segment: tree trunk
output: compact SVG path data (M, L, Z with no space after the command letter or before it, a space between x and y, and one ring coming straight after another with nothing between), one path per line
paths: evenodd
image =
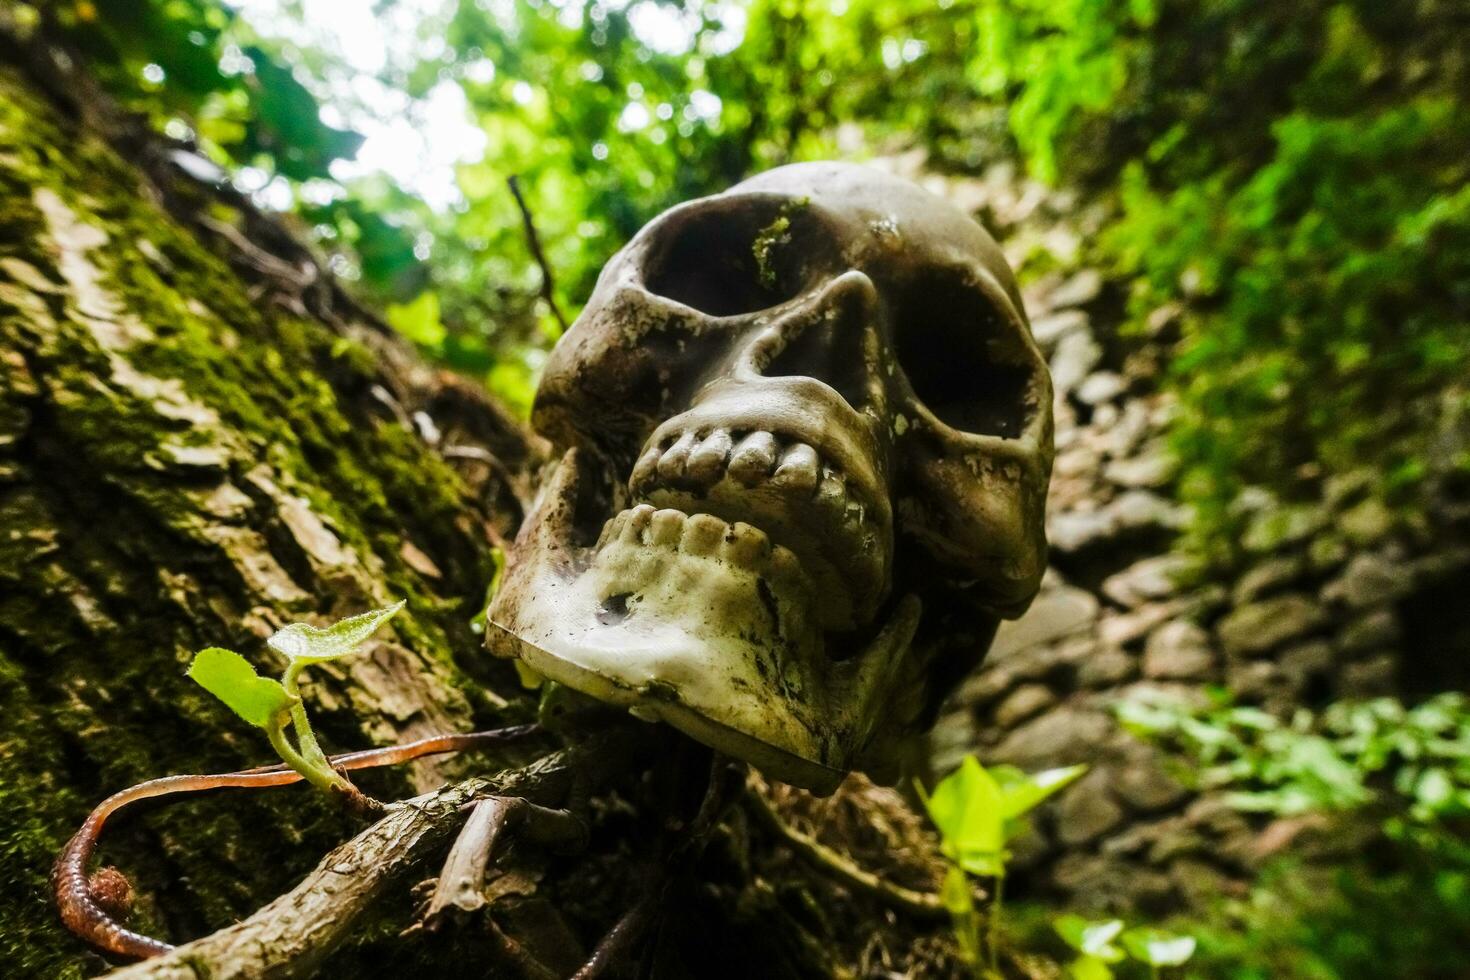
M488 658L475 625L493 572L492 547L515 533L540 454L536 441L472 385L431 369L341 290L304 247L227 187L200 181L209 164L115 110L70 60L35 38L18 40L0 14L0 772L0 975L47 978L92 975L115 966L62 929L46 882L53 859L96 802L122 787L168 773L226 771L272 761L264 739L183 675L193 652L212 644L237 650L271 674L282 667L263 639L288 621L324 622L404 598L408 608L359 656L310 671L304 695L331 751L532 720L535 706L507 665ZM747 800L730 810L704 857L678 845L677 808L700 796L674 772L709 771L704 751L667 734L641 761L664 791L649 804L648 780L623 785L620 806L593 806L593 849L581 857L540 859L498 888L511 902L464 944L401 931L415 920L407 889L356 930L328 967L368 978L423 971L545 977L573 969L614 921L650 891L641 875L675 854L688 894L660 879L652 945L621 971L660 976L797 976L874 968L945 974L954 968L931 895L938 871L932 839L893 794L856 782L829 801L773 794L799 834ZM98 857L130 878L136 897L130 928L180 944L239 921L299 882L320 858L363 827L329 802L299 787L218 795L127 814L110 824ZM429 762L362 779L370 792L395 800L504 763L482 758ZM813 872L816 836L900 884L899 901L867 870Z
M235 649L274 674L280 667L262 639L285 622L332 619L403 598L409 607L364 655L312 671L307 697L332 746L361 747L502 722L510 672L489 662L472 627L490 577L492 540L515 529L530 447L520 428L470 387L427 370L400 343L330 286L302 250L282 256L250 237L265 221L242 202L191 183L158 143L137 143L149 156L140 170L125 164L90 119L67 113L15 67L0 70L0 705L0 835L6 879L0 889L0 961L28 976L94 974L106 965L60 929L46 893L49 862L92 805L115 789L168 772L221 771L269 761L265 742L182 674L193 651L215 644ZM305 792L282 790L224 797L123 819L104 842L104 859L124 869L140 892L139 927L181 940L223 926L280 891L349 831L346 819ZM406 779L421 789L442 781L440 766L420 765ZM423 436L474 448L451 465ZM170 206L196 219L190 229L165 213Z

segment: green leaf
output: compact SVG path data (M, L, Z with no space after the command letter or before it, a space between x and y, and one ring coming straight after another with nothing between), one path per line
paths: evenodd
M289 709L293 700L278 681L259 676L251 665L239 653L212 646L196 654L187 672L188 676L220 700L244 720L255 727L266 728L282 713Z
M1113 972L1104 960L1093 956L1083 955L1068 966L1068 971L1073 980L1111 980Z
M939 782L932 795L923 796L926 807L942 838L943 849L947 856L971 873L989 876L1003 876L1005 862L1003 814L1004 804L1000 787L974 756L967 756L958 770Z
M389 304L384 315L392 327L409 340L423 347L434 349L440 347L447 337L447 331L441 321L441 309L439 297L435 292L425 290L407 304Z
M342 620L324 629L301 623L288 625L275 633L267 641L270 646L293 661L304 663L315 663L333 659L352 653L387 621L404 607L405 602L401 601L390 606Z
M1139 927L1124 932L1120 939L1130 955L1135 959L1154 967L1170 967L1182 965L1192 957L1197 945L1194 937L1174 934L1151 928Z
M1046 799L1073 783L1087 771L1087 765L1075 765L1069 767L1049 769L1035 774L1028 774L1014 767L1006 766L996 767L990 770L1001 791L1003 815L1004 819L1014 819L1027 813Z
M1124 957L1123 951L1112 943L1124 929L1124 923L1117 919L1095 922L1074 914L1058 917L1052 925L1060 937L1071 947L1086 956L1094 957L1106 963L1116 963Z

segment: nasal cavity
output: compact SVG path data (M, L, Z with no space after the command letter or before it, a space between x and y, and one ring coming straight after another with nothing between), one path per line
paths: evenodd
M861 410L869 400L870 376L864 349L868 325L843 311L831 316L830 312L804 324L791 324L786 327L790 333L785 345L768 363L762 373L769 377L808 377L819 381L834 389L853 410Z
M715 201L670 216L656 236L644 269L645 286L654 293L715 317L740 315L779 305L799 293L810 250L811 222L804 220L805 202L776 198L738 199Z

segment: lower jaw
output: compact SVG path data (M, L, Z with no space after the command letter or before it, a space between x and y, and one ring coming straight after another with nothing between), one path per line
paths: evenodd
M854 675L869 665L833 662L813 613L813 587L790 552L778 547L754 562L738 551L738 534L711 534L713 517L695 514L675 535L668 519L658 541L648 534L610 533L584 561L553 560L568 549L519 556L491 610L492 648L519 657L540 674L599 700L627 707L636 717L667 722L711 747L752 763L774 778L824 793L832 791L850 766L874 721Z

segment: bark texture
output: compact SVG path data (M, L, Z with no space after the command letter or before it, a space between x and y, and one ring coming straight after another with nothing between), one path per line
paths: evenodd
M99 133L77 79L65 79L77 103L58 103L15 58L0 73L0 706L0 963L8 975L75 977L107 966L60 930L44 886L53 855L97 800L122 786L167 772L218 771L270 760L263 740L183 675L192 651L212 644L234 648L273 673L280 669L262 639L287 621L325 621L404 597L409 607L364 655L314 671L307 699L333 748L363 747L524 716L491 692L517 689L505 668L490 663L472 626L491 576L491 541L513 531L530 448L515 424L467 386L434 374L332 286L297 245L275 249L249 206L186 179L184 150L139 143L139 167L122 161L126 132ZM171 807L121 824L104 842L102 860L121 866L140 893L135 925L178 942L224 926L285 889L349 831L345 819L303 791L282 790ZM441 782L439 766L425 765L380 788L397 796ZM481 451L447 462L429 440L488 451L505 465L493 474Z

